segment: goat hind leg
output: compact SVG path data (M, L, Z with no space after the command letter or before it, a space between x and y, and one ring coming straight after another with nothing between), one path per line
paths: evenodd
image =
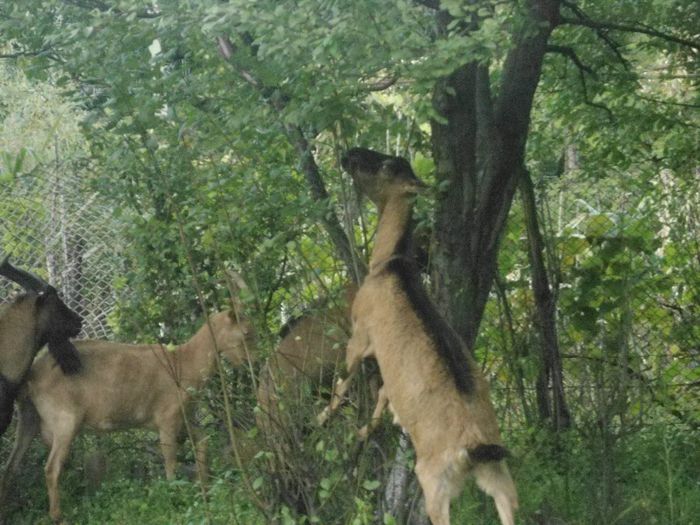
M207 452L208 436L207 436L197 428L192 427L192 438L194 442L196 467L198 479L201 483L205 483L208 477L208 469L206 455L207 457Z
M442 469L437 465L432 465L428 462L419 460L416 464L415 471L424 494L425 504L427 513L432 525L450 525L450 504L451 494Z
M514 525L514 512L518 506L517 493L516 489L505 462L500 461L478 464L474 469L474 475L478 485L485 492L493 497L501 523L503 525Z
M0 479L0 523L2 523L2 515L6 507L7 492L9 489L11 479L15 476L18 471L22 459L40 428L40 421L39 416L34 407L29 401L20 403L18 413L18 419L14 446L5 467L2 479Z
M170 428L162 427L159 430L159 435L161 451L163 455L166 477L167 480L172 480L175 478L175 474L177 463L177 442L178 432Z

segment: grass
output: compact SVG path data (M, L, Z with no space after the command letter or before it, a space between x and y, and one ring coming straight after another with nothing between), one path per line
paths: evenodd
M594 438L583 438L575 432L554 444L549 436L528 431L519 436L508 436L514 456L509 462L519 490L521 506L518 516L519 524L594 525L692 525L700 514L700 450L697 432L659 425L645 429L617 441L614 451L607 456L601 454ZM78 462L80 448L67 466L61 481L62 507L69 524L94 525L184 525L217 524L266 525L266 521L252 503L243 488L239 474L224 464L211 465L216 474L209 486L206 502L197 483L180 480L169 482L161 479L161 461L151 454L143 458L130 456L121 449L110 458L110 476L96 493L89 495ZM381 490L372 483L372 489L353 494L334 492L321 508L323 515L311 520L296 517L282 506L278 514L280 525L319 523L326 525L347 525L383 522L374 513ZM45 452L37 446L24 463L36 467L20 476L14 489L17 496L11 501L8 523L15 525L48 525L47 502L42 469ZM492 501L477 489L472 482L453 504L453 522L480 525L497 525L498 520ZM138 461L146 461L145 475L133 476ZM339 467L338 472L352 477L357 470ZM602 461L613 478L604 481ZM1 443L4 457L8 440ZM266 494L266 486L261 486L260 494Z

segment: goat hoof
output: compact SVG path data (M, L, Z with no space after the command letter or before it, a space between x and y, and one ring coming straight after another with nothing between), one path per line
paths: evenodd
M366 425L359 429L356 434L359 440L363 441L367 440L369 433L369 429L367 425Z
M323 426L328 419L329 417L329 410L330 409L326 408L317 416L317 422L319 426Z

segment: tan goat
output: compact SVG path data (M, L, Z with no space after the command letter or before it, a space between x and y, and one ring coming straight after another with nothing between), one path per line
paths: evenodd
M462 341L437 312L424 290L409 249L414 195L424 186L416 177L406 159L386 155L367 149L353 148L342 158L342 165L350 174L359 190L377 205L380 217L368 275L358 292L352 307L353 332L346 351L348 377L337 384L331 403L318 418L322 424L340 403L363 358L374 356L378 362L383 383L371 423L360 432L365 435L378 424L383 409L388 404L397 422L407 431L416 451L416 473L424 493L427 513L434 525L450 525L449 508L451 499L460 493L467 475L473 475L481 489L493 497L502 525L513 525L517 499L516 490L504 460L507 452L502 443L494 410L490 401L488 384Z
M244 363L249 358L247 350L253 336L253 330L247 321L239 321L231 310L212 315L189 341L171 351L157 344L132 345L95 340L75 341L83 367L81 372L72 376L63 375L46 355L39 357L31 368L27 383L19 397L19 418L15 445L8 461L0 487L0 509L2 508L10 477L16 473L33 437L39 432L50 450L45 469L51 519L60 520L58 480L72 441L83 427L106 432L134 428L143 428L158 431L165 464L166 477L171 480L175 476L177 443L186 429L185 425L191 422L192 396L215 370L218 352L222 354L235 366ZM198 473L203 479L205 471L205 442L194 428L188 427L195 441Z
M258 412L256 417L258 426L272 439L288 426L289 422L282 420L282 415L278 408L278 396L281 395L288 402L301 395L301 385L323 386L331 384L334 373L344 358L344 352L350 331L349 314L351 305L357 290L356 284L346 285L345 291L338 304L305 315L289 324L275 351L260 372L257 392Z

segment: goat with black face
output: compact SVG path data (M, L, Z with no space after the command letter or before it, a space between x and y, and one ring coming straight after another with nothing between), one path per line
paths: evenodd
M55 288L32 274L12 266L7 257L0 265L0 275L22 286L27 292L8 305L4 305L0 311L0 436L4 433L12 420L14 402L37 353L44 345L48 345L49 351L65 374L74 374L81 369L79 354L69 339L78 335L82 327L82 318L61 300Z

